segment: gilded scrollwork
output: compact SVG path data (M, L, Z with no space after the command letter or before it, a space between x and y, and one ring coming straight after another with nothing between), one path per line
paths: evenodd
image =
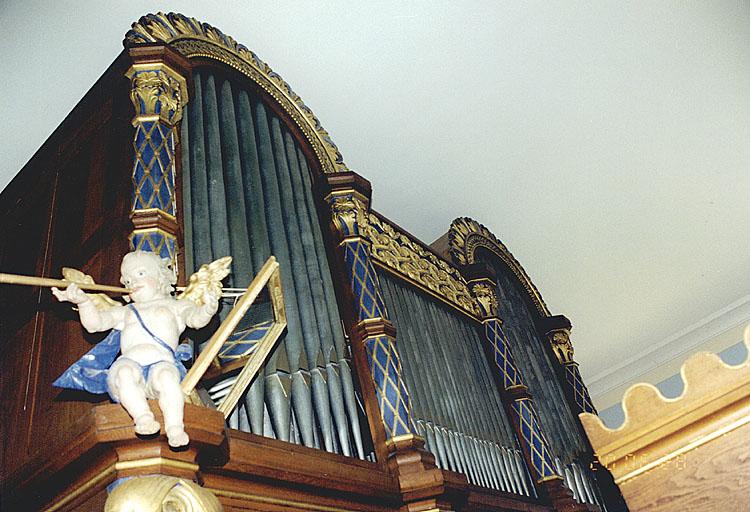
M555 354L561 364L572 363L574 360L574 351L572 343L570 339L570 332L566 329L554 330L548 334L549 340Z
M488 250L497 256L511 270L530 297L539 313L544 317L550 316L550 312L537 289L523 268L502 242L483 225L467 217L463 217L453 221L449 230L449 239L450 253L454 262L460 265L468 265L476 262L475 255L477 249L481 247Z
M493 287L488 283L478 283L472 284L472 291L482 311L483 317L492 317L497 316L498 308L498 302L496 293Z
M278 102L296 123L310 143L325 173L343 172L348 170L341 154L328 133L311 110L283 79L276 73L252 51L215 27L177 13L157 13L141 17L126 35L124 44L128 47L144 43L164 42L188 58L203 57L220 61L249 77Z
M172 71L162 64L155 64L156 68L146 70L131 68L127 75L131 80L131 100L136 111L136 120L143 117L158 117L163 121L170 124L175 124L181 119L183 108L187 100L187 95L184 78Z
M152 475L130 478L116 487L109 496L104 507L104 512L159 512L163 511L186 512L222 512L223 508L218 499L214 494L193 482L174 477L162 475Z
M479 307L473 299L465 281L458 271L446 261L432 253L376 215L370 212L369 220L361 232L370 243L372 256L375 260L435 294L450 303L474 316L478 316L480 312Z

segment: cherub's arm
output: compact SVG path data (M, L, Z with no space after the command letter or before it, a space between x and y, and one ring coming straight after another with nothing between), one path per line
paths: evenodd
M201 328L208 324L211 319L216 313L218 309L220 296L206 291L203 296L202 305L190 299L184 299L176 301L180 304L180 316L188 327L193 328Z
M98 309L90 296L81 290L75 283L71 283L64 291L53 287L52 292L59 301L66 301L77 304L81 323L86 330L91 333L98 332L119 327L122 328L122 324L124 319L124 308L121 306L113 306L109 309L103 310Z

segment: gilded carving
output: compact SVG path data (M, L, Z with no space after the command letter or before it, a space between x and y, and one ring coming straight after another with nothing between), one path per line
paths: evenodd
M134 122L143 117L158 117L163 121L169 124L176 124L182 118L182 110L187 100L187 93L183 78L162 64L155 64L156 69L139 70L135 67L130 69L127 75L131 80L131 99L136 111L136 116Z
M337 229L345 236L356 236L361 234L366 230L368 223L367 208L363 201L362 201L353 194L349 193L348 194L335 196L329 199L333 222Z
M223 508L218 499L214 494L193 482L165 475L153 475L132 478L123 482L112 491L107 500L104 508L105 512L158 512L167 511L182 512L222 512Z
M476 262L475 255L477 248L481 247L490 251L503 261L518 279L530 297L536 308L542 316L550 316L550 312L537 289L523 268L501 241L484 226L469 218L463 217L453 221L449 230L449 241L451 257L458 265L468 265Z
M477 301L482 311L483 317L492 317L497 316L498 306L498 300L495 291L492 286L486 283L477 283L472 285L472 290Z
M574 359L574 350L570 338L570 332L566 329L560 329L552 332L548 334L551 345L556 356L561 364L572 363Z
M478 316L480 312L479 307L473 299L465 281L458 271L448 263L423 247L382 219L371 212L368 222L361 231L364 237L370 241L372 257L377 261L406 277L415 283L443 298L450 303L474 316Z
M125 43L128 47L143 43L164 42L186 57L202 57L209 58L222 62L249 77L278 102L296 123L310 143L325 173L343 172L348 170L338 149L318 119L286 82L253 52L212 26L177 13L157 13L141 17L126 35Z

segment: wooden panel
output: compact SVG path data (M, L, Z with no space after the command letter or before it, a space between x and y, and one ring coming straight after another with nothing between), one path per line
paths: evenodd
M289 482L295 482L301 485L316 486L344 492L375 496L383 500L393 499L394 493L398 491L398 484L394 478L382 470L378 464L326 452L238 431L232 430L230 440L230 460L222 466L221 471L273 479L279 478Z
M619 485L630 509L634 512L683 512L688 511L715 512L724 512L744 510L748 505L747 491L750 487L750 423L706 445L701 446L650 471L644 477L631 479Z
M59 277L61 266L78 267L92 274L98 282L117 282L119 278L119 260L127 249L127 235L129 231L130 175L132 147L131 107L128 82L123 76L123 60L118 59L0 196L0 232L3 242L0 252L0 272ZM51 387L52 380L103 336L85 336L70 305L56 303L48 289L3 285L1 332L4 346L0 361L1 374L16 376L2 379L0 399L7 418L2 424L2 479L12 477L15 470L32 458L53 456L78 433L72 426L99 400L84 393L63 392Z

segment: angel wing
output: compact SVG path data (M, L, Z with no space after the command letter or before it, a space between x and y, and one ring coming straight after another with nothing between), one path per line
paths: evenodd
M68 267L62 267L62 274L65 280L71 282L78 284L95 284L93 278L79 270ZM98 310L105 310L115 306L119 306L122 305L105 294L101 294L88 293Z
M176 297L179 300L189 299L199 305L204 305L206 301L206 296L210 294L215 297L219 297L222 292L222 287L221 282L229 273L232 260L232 256L226 256L211 263L202 265L198 271L190 276L188 283L184 291Z

